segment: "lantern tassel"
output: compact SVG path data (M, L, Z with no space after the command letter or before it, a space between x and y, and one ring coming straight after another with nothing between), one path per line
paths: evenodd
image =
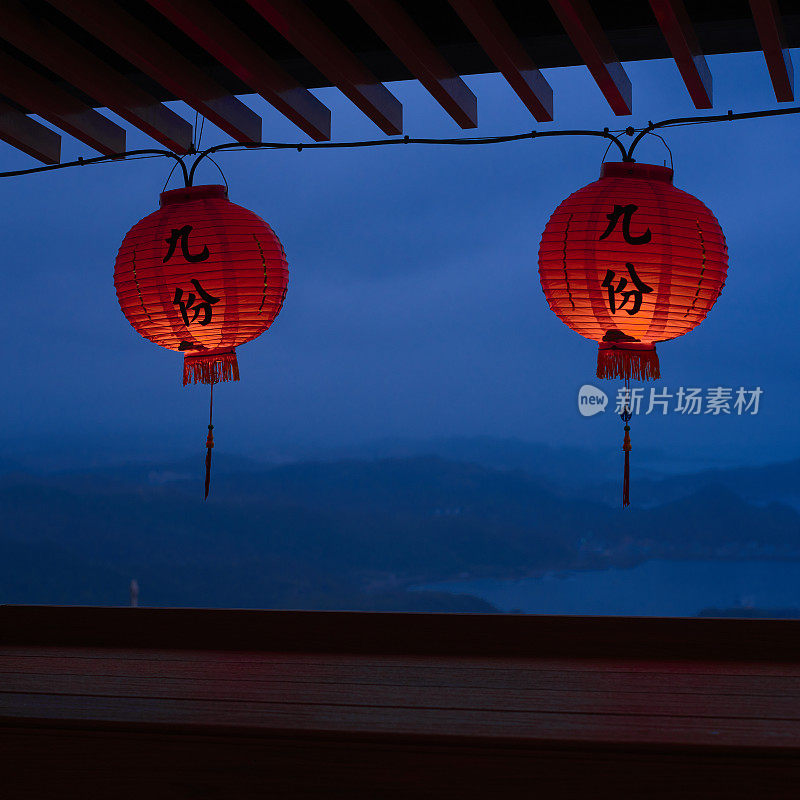
M631 447L629 431L631 427L626 423L623 447L624 453L624 465L623 488L623 507L627 507L630 503L629 498L630 474L629 456Z
M185 354L184 358L183 381L184 386L193 383L213 384L218 382L233 381L239 381L239 369L235 349L220 353Z
M206 444L207 450L205 461L205 487L204 500L207 500L210 484L210 477L212 454L212 450L214 446L212 416L213 418L213 391L214 383L211 383L210 406L208 432Z
M627 381L631 379L641 381L657 379L661 377L659 361L655 346L651 344L620 342L601 342L599 346L597 365L597 377L605 379L621 378Z
M625 394L626 400L620 417L624 424L624 438L623 442L624 460L623 485L623 508L629 506L630 469L629 456L631 448L630 433L630 422L632 418L632 413L629 405L630 399L630 391L629 380L625 379Z

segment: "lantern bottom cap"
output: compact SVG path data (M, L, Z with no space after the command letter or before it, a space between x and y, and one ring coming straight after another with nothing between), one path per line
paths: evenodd
M655 345L641 342L601 342L598 349L597 372L597 377L603 379L621 378L625 380L637 380L642 381L660 379L660 365Z
M194 383L212 384L229 381L238 381L240 377L235 348L229 350L210 353L206 352L201 354L193 353L184 355L183 386Z

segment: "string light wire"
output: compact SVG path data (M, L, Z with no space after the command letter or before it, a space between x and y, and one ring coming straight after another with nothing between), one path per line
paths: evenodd
M0 172L0 178L12 178L74 167L147 158L166 157L175 160L175 168L181 167L185 185L191 187L198 164L215 153L248 150L288 150L358 148L404 145L462 146L479 146L555 137L592 136L608 140L608 147L616 145L624 162L632 162L635 149L646 135L657 136L669 148L664 138L655 130L693 125L788 115L800 113L800 107L794 107L734 113L730 110L726 114L676 118L653 122L642 128L587 130L576 129L566 130L532 131L515 134L485 137L439 138L398 137L375 140L297 143L279 142L227 143L210 147L196 155L190 168L182 157L169 150L146 149L90 158L79 158L74 161L19 170ZM623 134L633 138L627 148L618 137ZM198 139L202 136L203 118Z

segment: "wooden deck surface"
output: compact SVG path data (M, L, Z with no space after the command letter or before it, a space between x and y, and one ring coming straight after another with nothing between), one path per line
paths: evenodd
M579 618L502 616L1 607L0 612L0 756L3 785L14 789L8 797L318 797L708 797L791 798L800 796L800 622L751 620Z

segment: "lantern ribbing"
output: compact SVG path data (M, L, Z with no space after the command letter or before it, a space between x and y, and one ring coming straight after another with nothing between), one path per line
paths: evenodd
M600 179L568 196L552 214L543 234L539 252L539 273L543 291L552 310L573 330L599 344L597 377L647 380L661 377L654 344L681 336L701 323L721 293L727 273L727 246L717 219L700 200L672 185L672 170L661 166L624 162L604 163Z
M630 483L630 380L649 380L661 377L655 344L687 333L703 320L722 292L727 272L727 248L722 230L712 212L698 199L672 185L673 171L668 167L629 162L603 163L600 179L571 194L554 211L543 232L539 253L539 272L542 289L552 310L565 324L586 338L598 342L597 377L623 379L625 388L621 417L624 424L623 508L629 505Z
M214 185L177 189L161 193L161 208L135 225L125 237L117 255L114 280L120 305L128 321L141 335L160 346L185 353L183 385L191 382L212 383L239 379L235 348L259 336L270 327L282 307L288 283L288 270L282 245L267 223L256 214L229 201L226 187Z

